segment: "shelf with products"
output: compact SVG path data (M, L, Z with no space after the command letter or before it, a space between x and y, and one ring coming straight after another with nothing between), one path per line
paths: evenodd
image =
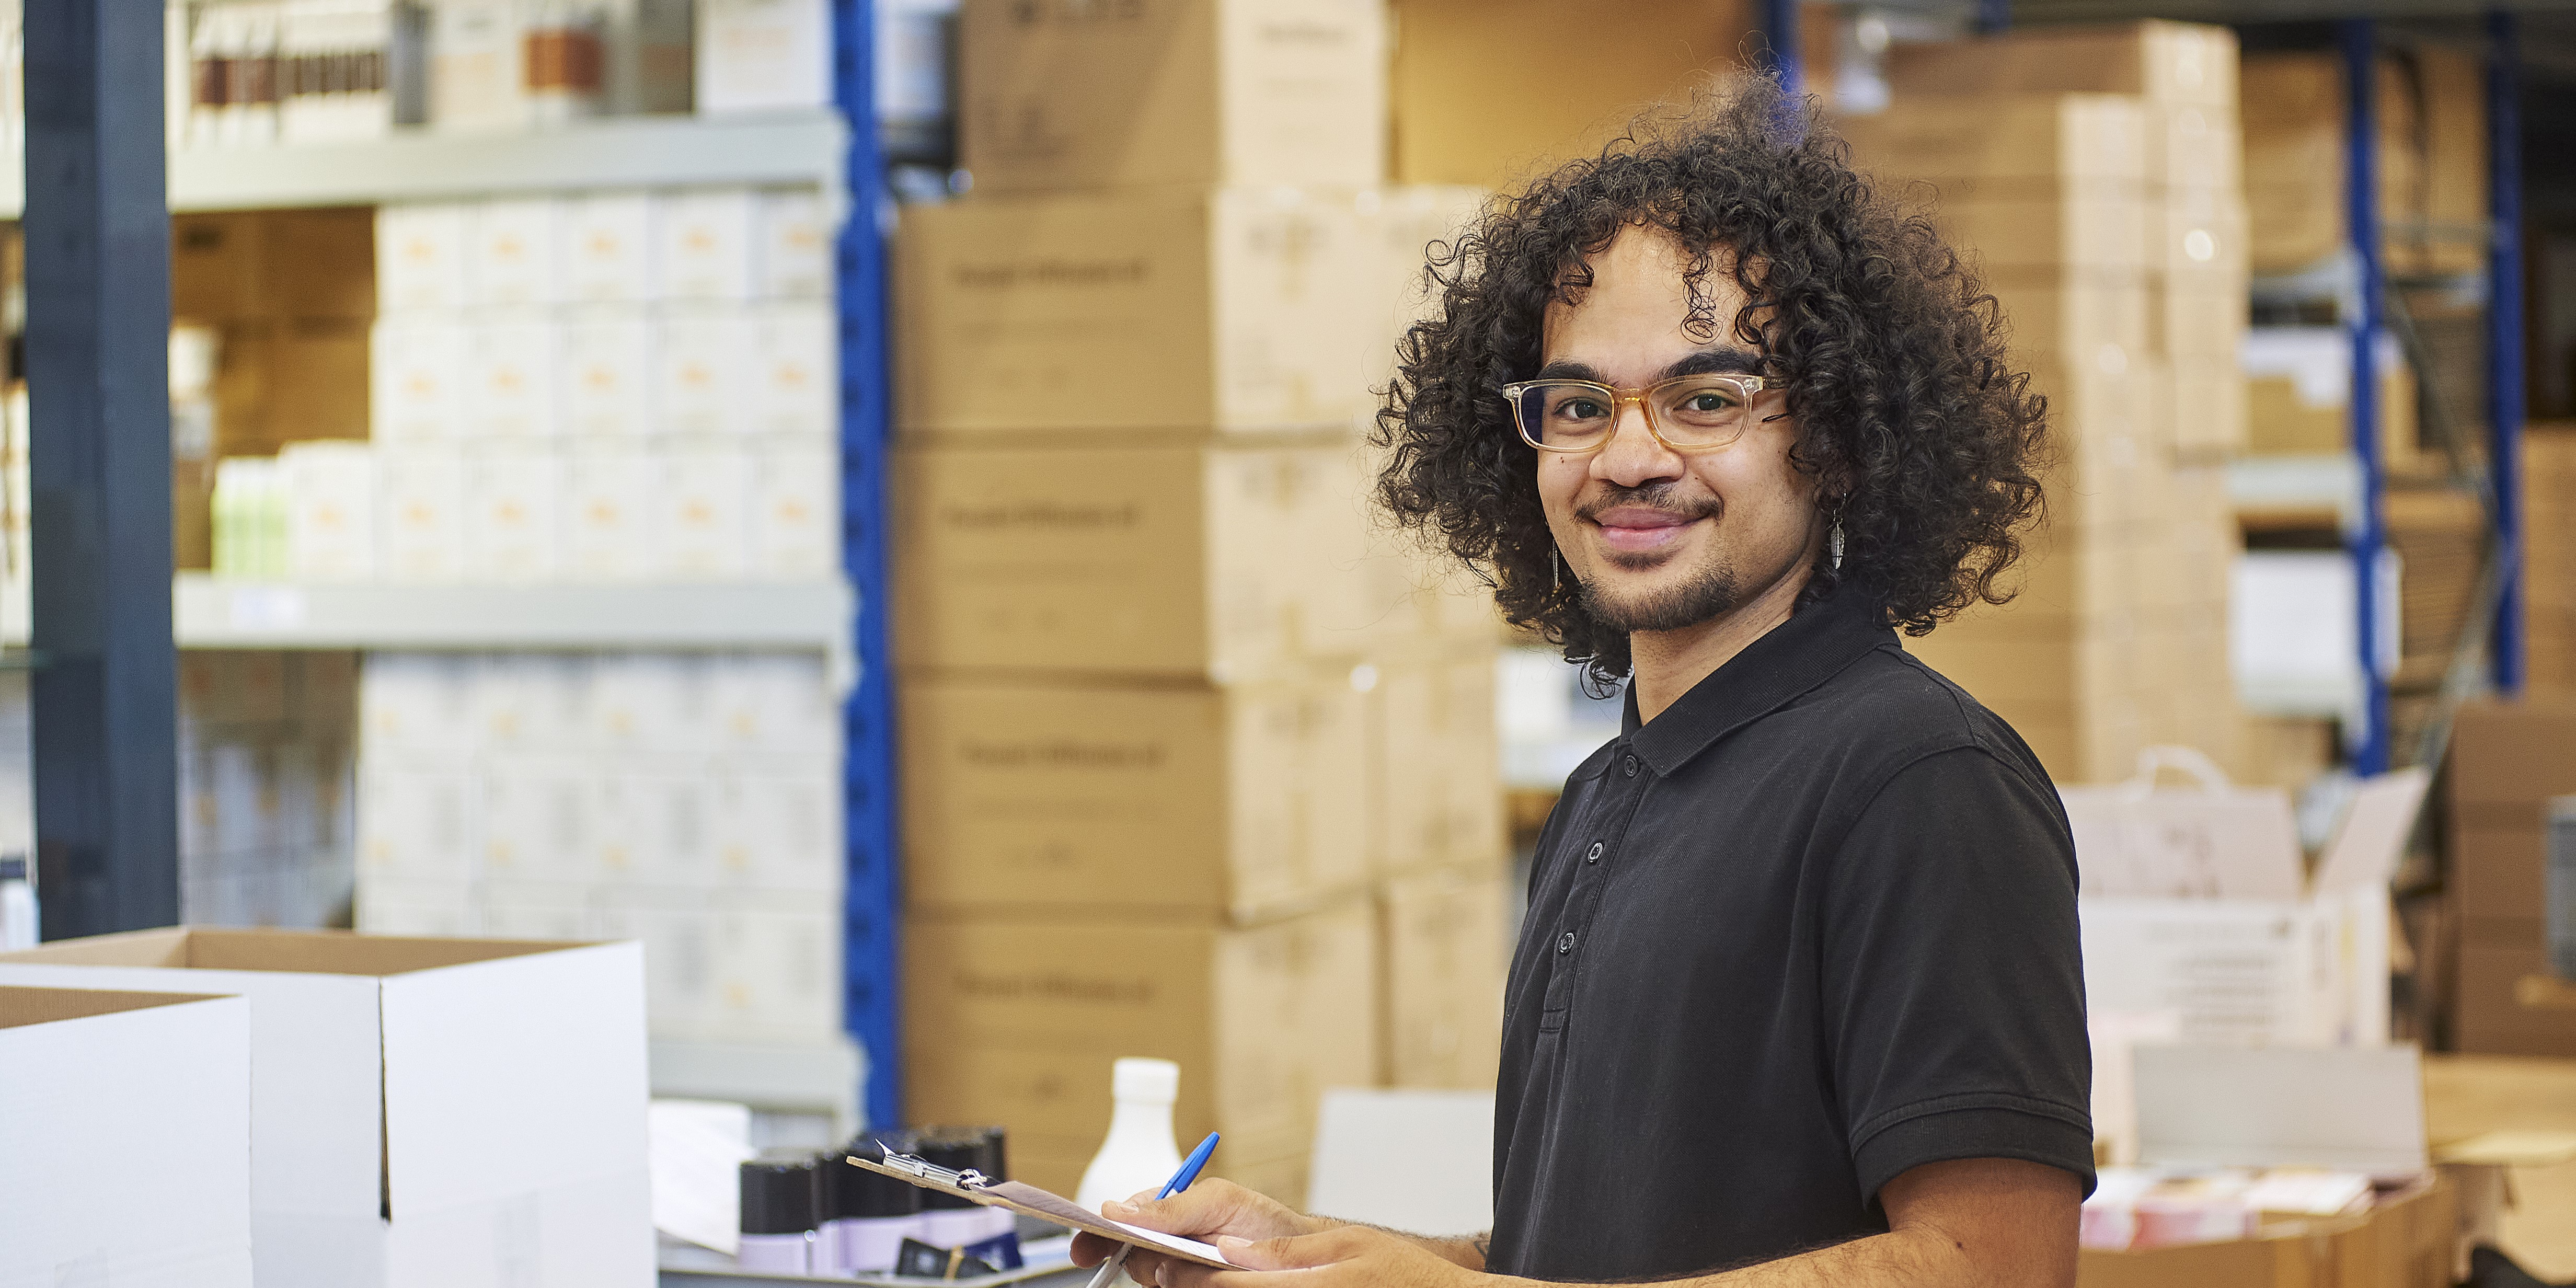
M715 117L671 115L597 119L546 130L511 134L459 135L409 129L366 141L173 150L169 162L169 206L175 211L299 208L654 187L809 185L840 193L849 132L837 110L809 109ZM16 218L24 205L23 165L13 158L0 168L0 217Z

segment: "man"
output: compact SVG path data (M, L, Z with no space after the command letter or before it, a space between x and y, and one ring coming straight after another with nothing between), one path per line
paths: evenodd
M2006 365L1999 319L1954 255L1876 196L1802 104L1756 79L1669 127L1568 166L1501 204L1433 263L1440 309L1408 336L1380 420L1383 502L1493 580L1505 615L1556 640L1600 682L1628 681L1625 731L1574 773L1538 844L1527 915L1508 986L1496 1128L1494 1230L1473 1239L1427 1239L1305 1216L1222 1181L1109 1209L1119 1219L1215 1241L1245 1272L1217 1272L1137 1251L1130 1274L1172 1288L1701 1279L1714 1285L2071 1285L2080 1199L2092 1183L2088 1072L2071 838L2046 773L2007 725L1900 649L1894 627L1918 633L1997 589L2039 500L2044 405Z

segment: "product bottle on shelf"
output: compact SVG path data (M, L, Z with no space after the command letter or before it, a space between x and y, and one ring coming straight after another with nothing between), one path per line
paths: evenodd
M1087 1211L1097 1212L1105 1201L1125 1199L1139 1191L1157 1189L1167 1182L1181 1165L1173 1121L1180 1071L1176 1062L1146 1058L1121 1058L1113 1065L1113 1118L1103 1145L1084 1173L1075 1201Z

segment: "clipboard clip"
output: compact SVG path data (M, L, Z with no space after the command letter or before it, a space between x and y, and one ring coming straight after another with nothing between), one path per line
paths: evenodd
M952 1170L931 1163L919 1157L886 1151L879 1161L887 1169L963 1190L983 1188L992 1182L976 1169Z

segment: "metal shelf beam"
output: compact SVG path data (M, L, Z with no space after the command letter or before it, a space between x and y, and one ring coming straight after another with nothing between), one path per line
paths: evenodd
M890 422L884 213L890 209L876 127L874 0L833 0L835 99L850 124L844 167L850 213L840 232L837 279L841 386L842 524L845 574L857 593L857 611L851 619L858 678L845 704L845 1025L866 1054L866 1076L860 1106L866 1125L886 1128L903 1122L898 980L900 917L894 691L886 625L886 452Z
M298 584L233 581L190 572L176 578L172 587L173 625L178 647L193 649L644 650L837 650L846 648L852 593L842 582L595 585Z
M2490 287L2487 313L2489 472L2493 500L2499 592L2489 642L2492 683L2501 694L2519 694L2525 680L2521 475L2522 432L2525 418L2520 99L2516 20L2509 13L2490 14L2487 77L2490 195Z
M2395 669L2393 627L2395 593L2384 515L2385 464L2382 453L2376 356L2383 320L2384 279L2378 205L2375 57L2377 49L2375 24L2366 19L2347 19L2336 27L2346 72L2345 209L2348 246L2355 268L2357 307L2345 323L2351 338L2350 437L2359 472L2358 507L2346 538L2355 576L2356 639L2364 684L2360 729L2347 731L2355 772L2367 776L2389 768L2391 748L2389 681Z

